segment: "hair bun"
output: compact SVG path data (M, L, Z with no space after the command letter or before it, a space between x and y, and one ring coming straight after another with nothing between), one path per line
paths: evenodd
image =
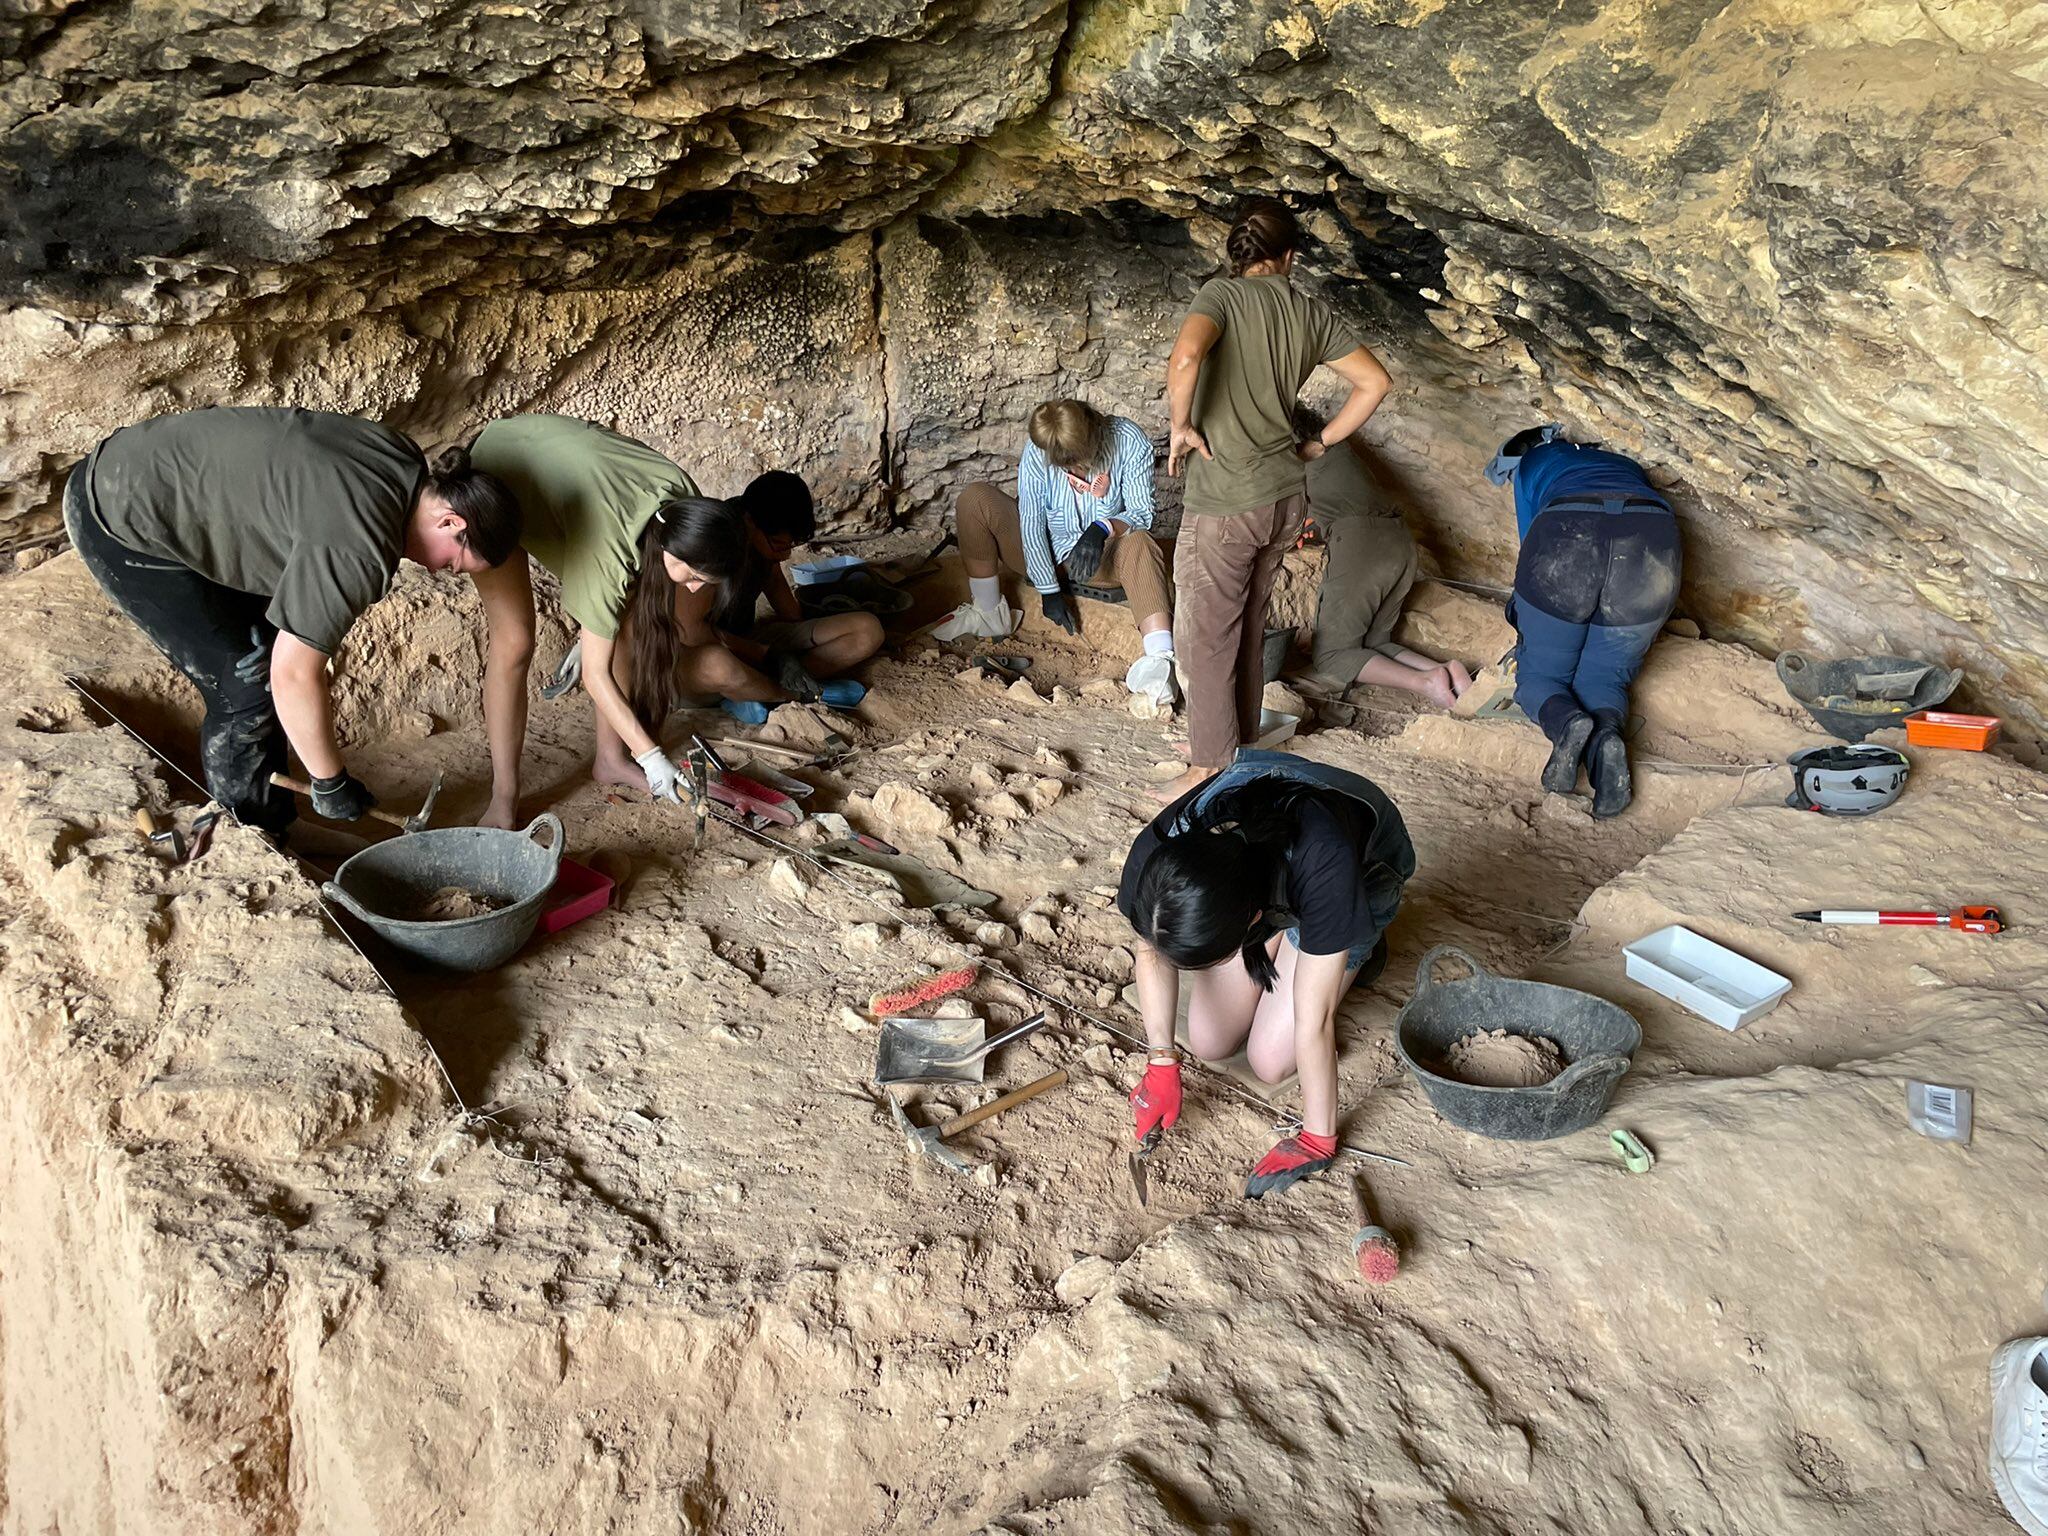
M466 446L454 445L444 449L430 462L429 469L437 478L452 478L467 475L472 469L469 450Z

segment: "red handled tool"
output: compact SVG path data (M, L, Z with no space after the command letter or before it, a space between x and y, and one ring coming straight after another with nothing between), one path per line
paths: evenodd
M2004 930L2005 926L1999 909L1995 905L1962 906L1948 911L1842 910L1826 910L1792 913L1795 920L1832 925L1891 925L1950 928L1965 932L1994 935Z

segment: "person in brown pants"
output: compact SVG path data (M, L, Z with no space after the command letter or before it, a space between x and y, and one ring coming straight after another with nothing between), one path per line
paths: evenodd
M1022 617L1002 600L998 566L1023 574L1039 592L1047 619L1078 635L1080 618L1064 586L1069 579L1123 588L1142 636L1145 651L1126 674L1127 687L1165 702L1171 698L1173 645L1165 561L1152 536L1154 449L1149 437L1127 417L1103 416L1078 400L1044 402L1031 413L1029 442L1020 461L1016 498L986 482L966 487L956 503L956 531L970 585L970 598L933 632L942 641L969 636L1001 637L1012 632Z
M1302 527L1306 465L1361 427L1392 385L1380 363L1329 305L1290 286L1299 230L1286 205L1266 199L1252 203L1233 225L1226 243L1232 275L1208 281L1197 294L1167 363L1167 390L1171 421L1168 473L1187 468L1188 482L1175 566L1177 631L1188 701L1191 768L1157 795L1170 801L1218 771L1258 735L1265 614L1280 560ZM1328 364L1353 386L1348 397L1319 437L1297 443L1291 416L1299 389L1318 364Z

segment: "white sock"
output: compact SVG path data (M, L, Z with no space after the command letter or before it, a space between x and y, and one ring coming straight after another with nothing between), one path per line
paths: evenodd
M970 594L974 605L986 613L997 615L1001 614L1005 606L1002 596L999 577L992 576L985 578L969 577Z
M1144 653L1149 656L1158 655L1171 656L1175 655L1172 634L1170 630L1146 632L1142 637Z

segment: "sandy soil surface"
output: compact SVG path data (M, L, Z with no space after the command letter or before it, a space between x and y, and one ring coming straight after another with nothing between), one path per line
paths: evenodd
M1867 822L1787 811L1782 756L1820 738L1750 652L1667 638L1640 689L1636 808L1608 824L1536 787L1545 748L1533 728L1424 716L1370 693L1292 745L1375 778L1400 804L1420 852L1385 976L1340 1013L1343 1140L1380 1154L1261 1204L1237 1196L1289 1099L1192 1073L1186 1117L1151 1162L1148 1208L1127 1183L1131 941L1110 896L1151 785L1180 771L1168 721L1138 719L1096 676L1128 661L1119 616L1087 606L1114 667L1035 623L1003 648L1035 657L1029 688L999 687L931 645L877 662L857 715L782 710L772 734L853 742L810 802L999 897L993 912L935 917L720 825L694 849L689 816L593 785L581 699L535 707L525 811L559 811L575 856L632 859L625 902L476 979L386 969L398 999L319 916L311 877L231 828L201 864L170 871L132 835L134 805L176 800L177 782L69 697L56 674L90 657L128 708L173 733L180 693L66 558L10 581L16 690L1 749L5 1236L0 1242L0 1371L7 1530L237 1532L1359 1531L1410 1533L1994 1532L2005 1527L1982 1470L1991 1348L2048 1322L2034 1204L2048 1181L2048 946L2028 916L2048 882L2048 780L2009 756L1920 752L1903 801ZM1490 1143L1447 1127L1400 1068L1389 1033L1424 949L1449 939L1495 970L1577 986L1628 1007L1645 1041L1600 1128L1548 1144ZM480 813L488 780L472 705L476 639L433 583L412 579L353 638L343 699L355 768L401 806L444 771L448 820ZM958 1138L971 1178L912 1160L871 1082L877 1032L856 1006L882 987L979 957L990 971L968 997L996 1029L1054 999L1053 1026L993 1058L983 1087L915 1090L910 1114L925 1125L1064 1064L1071 1082ZM1622 944L1681 921L1796 980L1777 1010L1729 1035L1622 978ZM1798 925L1801 907L1998 901L2020 926L2001 938ZM1505 629L1485 600L1425 586L1408 639L1476 661L1498 656ZM1978 1120L1968 1148L1925 1141L1905 1123L1907 1078L1973 1086ZM1399 1280L1368 1290L1353 1267L1351 1178L1404 1250ZM1651 1175L1627 1175L1605 1139L1624 1124L1658 1154Z

